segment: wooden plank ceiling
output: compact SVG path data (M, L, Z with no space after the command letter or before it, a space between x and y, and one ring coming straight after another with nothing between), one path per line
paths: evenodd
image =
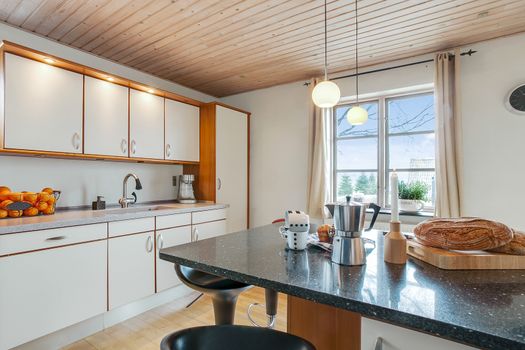
M322 74L323 52L323 0L0 0L0 20L61 42L218 97L289 82L301 80ZM361 66L371 65L525 31L525 0L359 0L359 50ZM354 68L354 0L328 0L328 26L329 72L334 73Z

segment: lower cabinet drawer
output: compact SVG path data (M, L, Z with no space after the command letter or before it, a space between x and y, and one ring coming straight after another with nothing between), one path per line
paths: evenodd
M151 231L155 229L155 217L144 218L109 222L108 227L108 233L109 237L121 236L122 235L137 233Z
M201 240L214 237L220 236L226 234L226 220L222 220L193 225L193 240Z
M212 210L208 210L195 212L192 213L192 224L196 224L213 221L219 220L226 219L226 209L216 209Z
M107 281L106 277L107 253L107 241L104 240L0 258L0 349L9 349L16 346L105 312L107 301Z
M113 309L155 293L155 288L154 263L155 259L154 240L154 231L112 238L108 239L108 251L109 309Z
M170 228L188 225L191 225L191 213L185 213L181 214L178 214L159 216L156 217L156 230Z
M13 254L23 252L50 248L89 241L104 239L107 237L107 223L76 226L44 230L3 235L0 236L0 256Z
M378 321L362 317L361 320L361 350L419 350L423 349L428 350L474 350L475 348L447 340L434 336ZM381 339L378 345L378 338L382 338Z

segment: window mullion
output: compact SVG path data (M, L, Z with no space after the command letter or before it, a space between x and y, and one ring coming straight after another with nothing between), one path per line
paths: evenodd
M378 123L378 172L377 177L378 181L377 188L377 201L380 206L385 207L386 202L385 199L385 184L386 180L385 173L386 165L385 161L386 157L385 150L386 141L385 106L385 98L381 97L378 102L378 110L379 114Z

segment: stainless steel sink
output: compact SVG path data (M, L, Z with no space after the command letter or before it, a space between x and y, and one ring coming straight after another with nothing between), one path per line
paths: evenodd
M102 211L102 213L109 214L125 214L143 212L174 209L173 208L173 207L161 205L156 205L158 206L139 206L135 207L121 208L109 209Z

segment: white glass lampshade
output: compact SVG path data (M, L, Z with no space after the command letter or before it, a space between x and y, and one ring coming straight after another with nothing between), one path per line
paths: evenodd
M340 96L340 90L338 86L334 82L326 80L319 83L315 86L312 93L312 97L314 104L321 108L330 108L334 106L339 102Z
M363 108L359 106L355 106L350 109L350 110L347 115L347 119L350 124L353 125L361 125L365 123L368 119L368 111Z

